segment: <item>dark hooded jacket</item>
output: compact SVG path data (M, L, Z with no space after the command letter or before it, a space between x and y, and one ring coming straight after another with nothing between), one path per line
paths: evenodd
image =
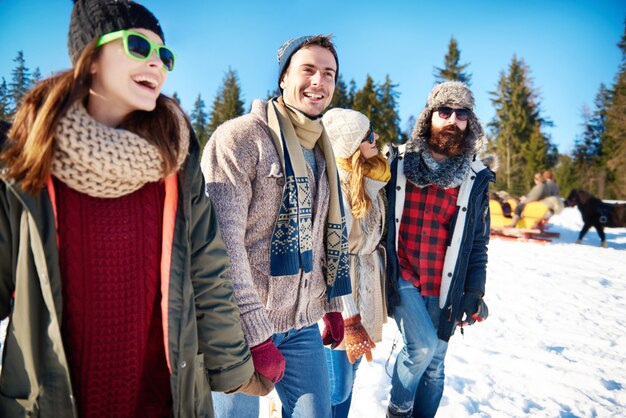
M485 291L487 256L487 245L489 241L490 218L489 213L489 182L495 181L495 174L478 158L479 152L485 148L486 140L482 127L476 116L472 114L468 121L468 133L466 139L466 148L462 156L470 164L459 189L455 213L450 223L450 230L443 267L439 307L443 310L437 329L438 337L447 342L455 329L457 320L461 312L461 300L465 292L472 290L484 295ZM427 105L416 123L412 136L405 146L391 148L389 155L391 171L391 179L386 188L389 208L387 212L387 221L388 229L386 234L388 295L389 314L393 316L393 307L398 303L397 286L401 278L397 253L399 229L405 202L405 194L407 178L405 174L405 159L408 153L428 152L426 143L429 135L432 114L439 106L450 105L473 109L474 101L470 91L464 84L457 82L446 82L435 87L428 98ZM486 158L487 165L496 164L492 158Z

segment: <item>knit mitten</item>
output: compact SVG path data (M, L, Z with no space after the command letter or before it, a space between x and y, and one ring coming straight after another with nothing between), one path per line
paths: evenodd
M467 290L464 294L461 301L461 311L457 319L463 324L472 325L477 321L480 322L484 320L488 317L488 308L482 297L482 293L476 290ZM466 318L462 318L464 314Z
M270 338L266 341L250 349L255 369L261 375L270 380L274 384L280 381L284 377L285 363L285 359Z
M346 353L351 364L352 364L365 353L368 363L372 361L371 349L375 347L375 343L371 339L361 322L361 316L357 314L344 320L345 330L345 339Z
M322 335L323 345L331 345L332 350L340 344L343 339L344 335L344 321L341 312L329 312L324 315L323 319L325 326Z

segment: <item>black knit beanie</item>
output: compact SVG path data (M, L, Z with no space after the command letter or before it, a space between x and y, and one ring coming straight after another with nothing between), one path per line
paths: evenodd
M124 29L139 28L150 30L156 34L165 42L163 31L158 21L152 13L143 6L133 1L127 0L74 0L74 6L72 12L68 36L68 46L71 62L75 64L86 45L91 41L105 34Z

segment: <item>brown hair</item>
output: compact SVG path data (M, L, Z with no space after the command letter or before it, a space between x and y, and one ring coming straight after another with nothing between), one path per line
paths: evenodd
M98 58L100 49L95 46L95 39L85 47L73 68L43 80L29 92L17 110L12 127L9 131L6 145L0 153L0 162L4 163L8 171L6 177L15 179L23 190L32 194L40 192L51 172L55 141L56 129L60 120L75 101L88 98L91 81L90 66ZM141 136L158 149L164 161L164 174L171 172L176 165L178 154L178 144L180 132L179 123L173 106L179 107L172 99L160 94L155 108L152 112L136 111L128 115L119 126Z
M543 181L551 180L556 183L556 180L553 175L551 171L547 170L543 172Z
M373 206L372 200L366 191L365 178L369 173L373 166L372 162L362 157L361 149L357 149L353 156L344 160L351 166L347 177L347 181L349 188L346 192L351 208L352 215L356 219L362 219Z
M329 50L333 55L337 64L338 64L338 57L336 49L331 39L332 39L333 34L326 35L316 35L312 37L305 42L304 43L301 48L304 48L316 45L324 48Z

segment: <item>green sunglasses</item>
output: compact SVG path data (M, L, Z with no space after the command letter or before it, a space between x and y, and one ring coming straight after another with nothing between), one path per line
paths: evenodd
M153 51L156 51L166 70L171 71L174 69L175 55L168 47L153 42L145 36L139 33L127 30L119 30L101 36L96 45L98 47L118 39L122 38L125 52L129 57L138 61L147 61L151 56Z

